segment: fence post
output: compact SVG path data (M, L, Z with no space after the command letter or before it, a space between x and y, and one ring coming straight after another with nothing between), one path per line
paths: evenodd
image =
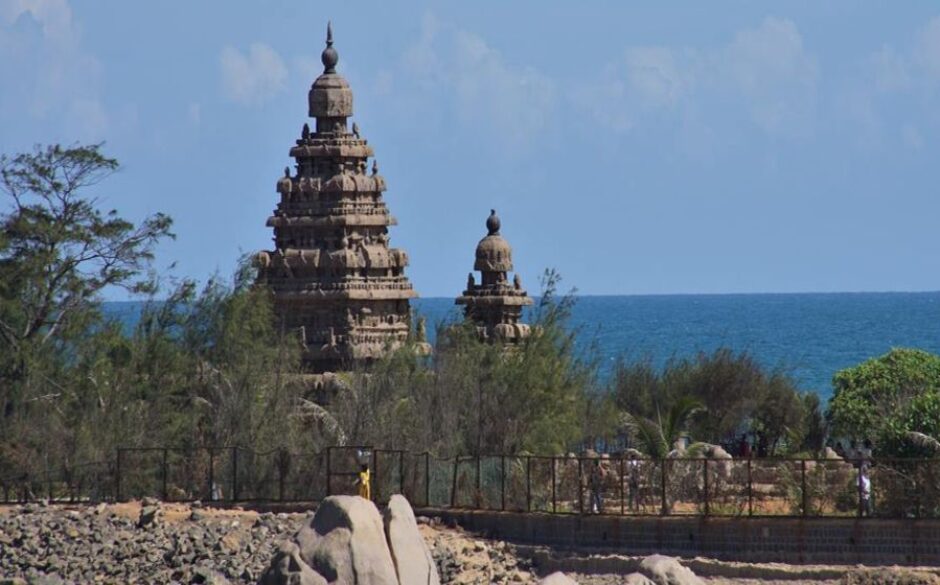
M857 515L859 518L863 516L863 501L862 474L862 469L861 467L862 463L860 460L856 460L857 470L857 500L858 506L857 511Z
M666 488L667 477L666 466L666 458L660 458L661 468L661 515L668 515L667 491Z
M332 477L331 462L331 455L332 447L327 447L326 460L326 496L331 496L331 481Z
M429 452L425 452L425 506L430 507L430 469L429 461L430 457Z
M372 483L374 487L371 494L373 502L378 502L382 500L382 478L379 472L379 453L382 453L376 448L372 453L372 472L374 476Z
M214 449L210 447L208 448L209 458L208 481L208 501L214 501L216 493L215 487L214 466Z
M162 454L162 472L161 476L162 484L161 489L162 495L162 499L164 502L168 501L168 491L167 487L168 483L168 449L164 448Z
M48 459L48 455L46 455L45 460L45 467L46 485L48 498L49 502L53 502L53 488L52 481Z
M237 471L238 465L238 447L236 446L232 448L232 501L238 501L238 475Z
M620 469L619 478L619 488L621 509L620 514L624 516L625 510L624 483L625 466L623 458L621 454L619 465Z
M404 495L404 451L399 451L399 493Z
M455 456L454 463L452 479L451 502L451 508L455 507L456 502L457 484L458 484L457 479L458 470L459 462L459 456Z
M288 464L286 460L290 455L282 451L278 453L279 458L278 465L279 501L284 502L284 484L285 480L284 475L284 471Z
M475 501L477 509L481 509L482 499L482 487L481 460L482 456L479 454L477 454L476 459L476 496Z
M752 459L748 456L747 463L747 486L748 508L748 515L753 517L753 510L752 503L753 499L752 480Z
M556 493L556 459L553 455L552 460L551 472L552 486L552 512L557 514Z
M526 506L527 512L531 512L531 457L527 456L526 459Z
M582 459L578 456L578 485L579 513L584 514L583 501L583 480Z
M116 472L116 481L115 479L116 487L116 501L118 502L122 501L122 469L123 449L119 448L117 449Z
M801 458L801 479L802 501L801 505L802 507L802 514L804 517L808 515L808 498L807 489L806 466L806 460Z
M708 464L708 459L707 457L703 459L703 486L704 490L703 494L704 500L704 514L706 517L710 515L709 496L709 487Z
M505 492L505 477L506 473L505 456L504 453L501 457L501 511L505 511L506 507Z

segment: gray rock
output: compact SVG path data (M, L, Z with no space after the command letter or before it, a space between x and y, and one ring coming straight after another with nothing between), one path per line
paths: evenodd
M404 496L397 494L392 496L383 514L387 542L393 560L400 585L440 585L440 579L432 555L418 529L412 508Z
M357 496L332 496L323 500L310 522L300 529L295 537L300 549L301 559L330 583L355 583L359 585L398 585L394 564L386 542L382 518L372 502Z
M555 572L541 579L538 583L538 585L578 585L577 582L572 579L562 572Z
M640 565L640 572L658 585L704 585L703 581L690 570L679 563L675 558L662 555L652 555L645 558Z
M161 515L161 510L159 506L146 506L141 509L138 519L137 526L140 528L144 528L152 525L158 522Z
M634 572L630 574L625 577L623 581L623 585L655 585L655 583L643 574Z
M281 544L270 565L259 581L257 585L327 585L326 579L311 569L300 557L300 548L293 542L286 541Z

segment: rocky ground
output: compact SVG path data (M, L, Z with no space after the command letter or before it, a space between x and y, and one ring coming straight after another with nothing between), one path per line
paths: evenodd
M35 504L24 506L0 507L0 583L74 584L95 583L176 583L255 584L272 559L279 543L295 534L309 514L263 513L144 501L124 504L75 507ZM444 527L433 519L419 518L419 530L429 547L443 583L467 584L516 583L536 583L545 572L555 571L528 548L478 538L457 528ZM871 585L884 580L857 578L847 583L836 571L830 571L825 578L806 579L795 574L781 579L772 577L760 579L709 577L703 580L708 585L793 585L813 583L835 584L841 578L848 585ZM610 585L624 583L624 573L579 572L577 563L566 573L581 585Z

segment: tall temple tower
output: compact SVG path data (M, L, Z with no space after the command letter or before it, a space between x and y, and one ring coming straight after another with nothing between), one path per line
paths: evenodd
M353 94L346 80L335 72L339 56L333 45L331 25L327 27L326 47L321 56L325 71L313 83L308 95L309 116L316 119L313 132L305 122L300 138L288 153L295 159L294 172L288 167L276 186L281 199L266 225L274 229L275 250L258 253L259 281L273 288L276 314L284 327L299 331L305 347L304 362L315 373L346 370L379 357L407 340L410 332L410 299L417 296L404 272L409 260L404 251L389 247L388 227L396 224L381 196L387 187L374 159L368 173L368 162L374 151L361 136L356 122L349 128L347 119L353 115Z
M481 284L476 284L472 271L468 276L467 288L455 302L459 305L464 305L465 317L476 324L478 333L483 340L500 343L518 343L530 334L530 327L520 322L522 308L533 303L522 286L520 277L517 273L510 284L507 274L513 270L511 245L499 234L501 223L494 209L486 221L488 234L477 244L474 269L481 272Z

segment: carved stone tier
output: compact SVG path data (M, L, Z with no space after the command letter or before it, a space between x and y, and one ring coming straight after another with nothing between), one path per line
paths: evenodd
M502 343L518 343L531 334L530 327L520 322L523 307L533 304L532 300L523 289L518 274L514 277L512 284L508 283L508 273L513 270L511 245L499 234L500 221L493 209L486 223L489 232L479 243L476 250L474 269L481 271L481 284L476 284L473 273L468 274L467 288L455 302L465 307L465 318L475 323L480 338L487 341Z
M260 252L256 257L260 281L273 289L277 316L282 327L298 331L305 346L304 358L310 372L344 371L378 358L407 341L412 334L409 300L417 296L404 272L409 260L405 251L389 247L388 227L398 224L382 199L387 186L372 156L374 151L360 135L357 123L348 128L348 119L353 113L353 95L346 80L336 73L338 54L332 45L332 30L328 26L327 45L321 57L325 72L314 81L308 96L309 115L315 119L313 131L307 123L289 153L295 161L293 172L288 167L276 186L281 199L266 224L274 230L275 250Z

